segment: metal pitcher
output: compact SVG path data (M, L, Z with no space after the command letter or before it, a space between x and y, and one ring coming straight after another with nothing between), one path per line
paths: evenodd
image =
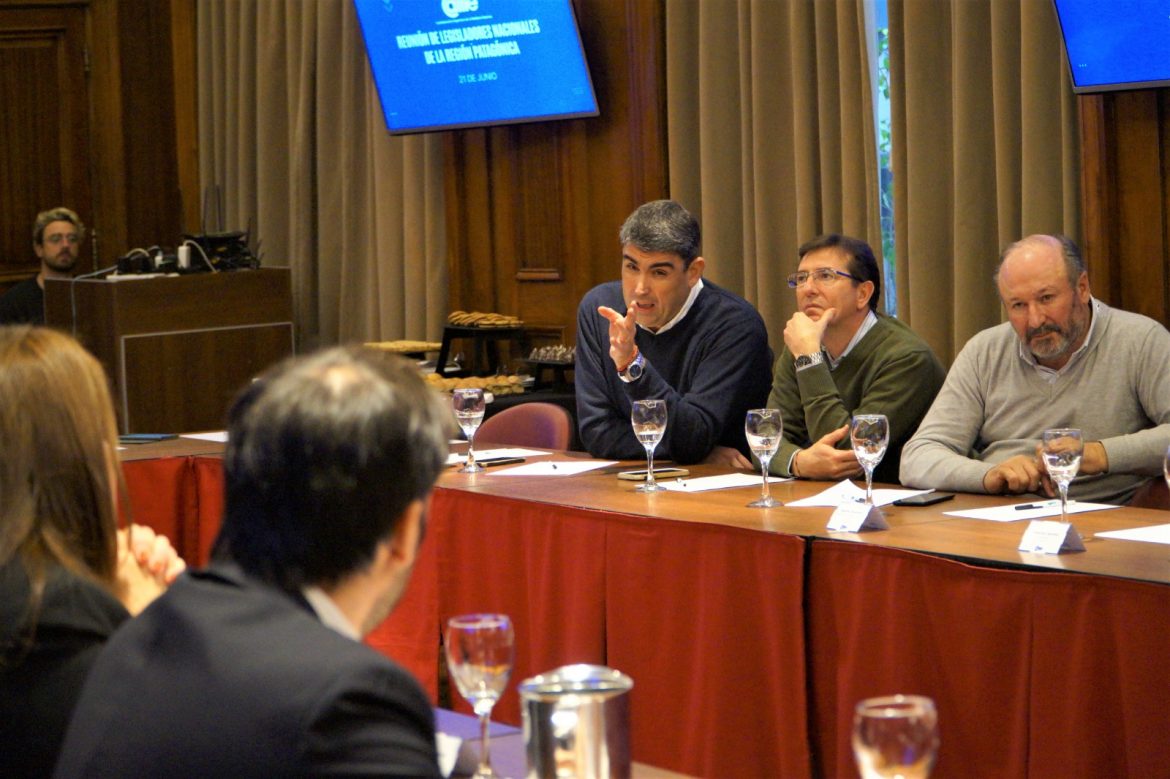
M569 777L588 779L604 777L627 779L630 775L629 726L629 694L634 682L620 671L597 665L567 665L525 680L518 686L523 705L523 726L529 778L547 779Z

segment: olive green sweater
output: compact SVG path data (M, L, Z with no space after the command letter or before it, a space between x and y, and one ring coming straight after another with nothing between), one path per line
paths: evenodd
M789 463L797 450L809 446L826 434L847 424L853 414L885 414L889 420L890 440L886 454L875 471L875 482L897 483L902 448L914 433L945 379L945 370L928 345L905 324L895 318L879 315L878 321L833 370L827 361L796 373L793 355L786 347L776 361L768 407L781 409L784 424L783 441L770 466L770 472L789 477ZM838 448L850 449L849 437L845 436Z

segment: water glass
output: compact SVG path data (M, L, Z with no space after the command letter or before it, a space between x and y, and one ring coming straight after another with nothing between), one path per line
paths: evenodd
M857 767L863 779L927 779L935 763L939 742L936 711L933 701L929 697L910 695L894 695L863 700L856 707L853 727L852 744Z
M1079 469L1083 453L1083 438L1081 430L1070 428L1056 428L1043 431L1042 436L1042 455L1046 469L1050 477L1058 486L1061 502L1061 514L1062 522L1068 523L1067 510L1067 498L1069 486Z
M748 507L761 507L766 508L781 505L781 503L770 496L768 480L769 463L780 445L783 427L781 412L777 409L764 408L747 410L745 422L745 434L750 450L760 459L762 476L762 489L760 498L748 504Z
M655 482L653 467L653 452L665 433L667 421L667 401L659 399L633 401L631 413L631 422L636 436L647 452L647 476L645 482L635 489L639 492L654 492L666 489Z

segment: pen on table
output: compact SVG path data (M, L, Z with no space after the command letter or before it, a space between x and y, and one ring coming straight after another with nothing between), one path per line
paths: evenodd
M1052 500L1054 501L1048 501L1036 503L1025 504L1021 504L1014 506L1014 510L1027 510L1047 508L1059 505L1059 501ZM1070 504L1073 501L1069 501Z

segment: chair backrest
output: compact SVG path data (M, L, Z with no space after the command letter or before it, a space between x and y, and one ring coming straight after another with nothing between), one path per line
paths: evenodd
M479 448L481 442L514 446L528 446L542 448L564 450L569 448L572 438L572 420L568 411L559 405L543 402L527 402L510 407L491 416L484 421L476 433L476 447Z

